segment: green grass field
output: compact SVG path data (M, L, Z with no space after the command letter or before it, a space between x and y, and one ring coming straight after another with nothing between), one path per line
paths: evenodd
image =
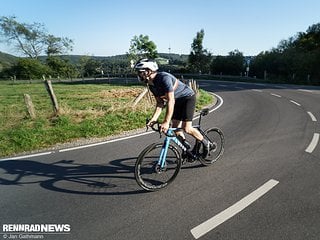
M53 108L48 94L43 83L17 83L7 82L0 82L0 157L9 156L29 151L47 148L58 143L62 143L84 138L104 137L139 128L144 126L146 117L150 117L155 105L145 98L134 108L132 108L132 102L143 90L143 86L139 85L124 85L96 84L70 83L53 83L53 87L62 113L57 118L53 114ZM29 118L23 95L24 94L29 94L35 107L36 115L35 121ZM199 109L212 102L213 96L201 90L198 98L197 107Z

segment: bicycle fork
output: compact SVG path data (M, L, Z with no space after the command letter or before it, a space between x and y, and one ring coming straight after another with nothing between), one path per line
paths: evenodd
M171 141L174 141L183 151L187 151L186 147L174 136L167 136L164 141L160 154L160 156L157 163L157 167L160 167L159 171L161 171L165 169L166 165L166 160L168 151L170 144Z
M158 166L160 166L160 171L162 168L163 170L165 166L166 158L167 154L170 142L171 141L167 138L166 138L163 145L161 150L159 159L157 165Z

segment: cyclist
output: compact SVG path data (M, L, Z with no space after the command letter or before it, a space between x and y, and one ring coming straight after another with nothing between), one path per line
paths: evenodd
M141 59L135 64L134 68L137 72L139 80L145 82L155 97L156 101L156 105L154 113L151 119L147 125L151 126L156 122L165 106L166 106L166 111L164 119L161 125L161 132L167 132L169 126L171 120L173 128L181 127L186 133L191 135L198 140L202 142L203 146L203 157L205 158L208 154L212 143L205 138L203 136L197 129L192 127L192 121L194 113L196 101L196 96L194 91L188 86L167 72L158 72L158 65L154 60L148 59ZM179 138L185 143L185 137L182 131L176 133Z

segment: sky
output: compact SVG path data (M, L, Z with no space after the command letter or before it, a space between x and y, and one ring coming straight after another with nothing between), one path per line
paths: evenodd
M68 37L74 41L74 50L69 54L101 56L112 56L126 53L129 49L131 39L136 35L145 34L156 44L158 52L163 53L189 54L193 40L198 32L203 29L205 34L203 42L203 46L214 55L226 55L231 51L237 49L246 56L258 54L263 51L267 51L277 46L281 40L286 40L300 32L305 32L309 26L320 22L320 0L163 0L159 1L147 0L0 0L0 16L15 16L17 21L21 23L42 23L50 34L60 37ZM0 42L0 51L19 56L12 46L8 46L5 42Z

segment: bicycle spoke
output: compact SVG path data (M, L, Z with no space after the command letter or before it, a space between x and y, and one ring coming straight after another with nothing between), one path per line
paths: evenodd
M143 156L139 157L136 167L136 179L139 185L145 189L153 191L164 187L170 183L176 176L181 166L181 162L179 158L178 153L173 146L169 146L164 167L161 167L158 162L162 146L162 144L158 144L153 146L148 150L144 152Z
M223 153L224 149L224 138L222 133L221 130L220 130L216 128L211 128L206 131L206 134L208 138L211 142L213 144L211 149L208 155L205 159L201 158L200 160L202 164L207 165L209 165L213 163L218 160ZM203 150L201 145L200 152L204 151Z

